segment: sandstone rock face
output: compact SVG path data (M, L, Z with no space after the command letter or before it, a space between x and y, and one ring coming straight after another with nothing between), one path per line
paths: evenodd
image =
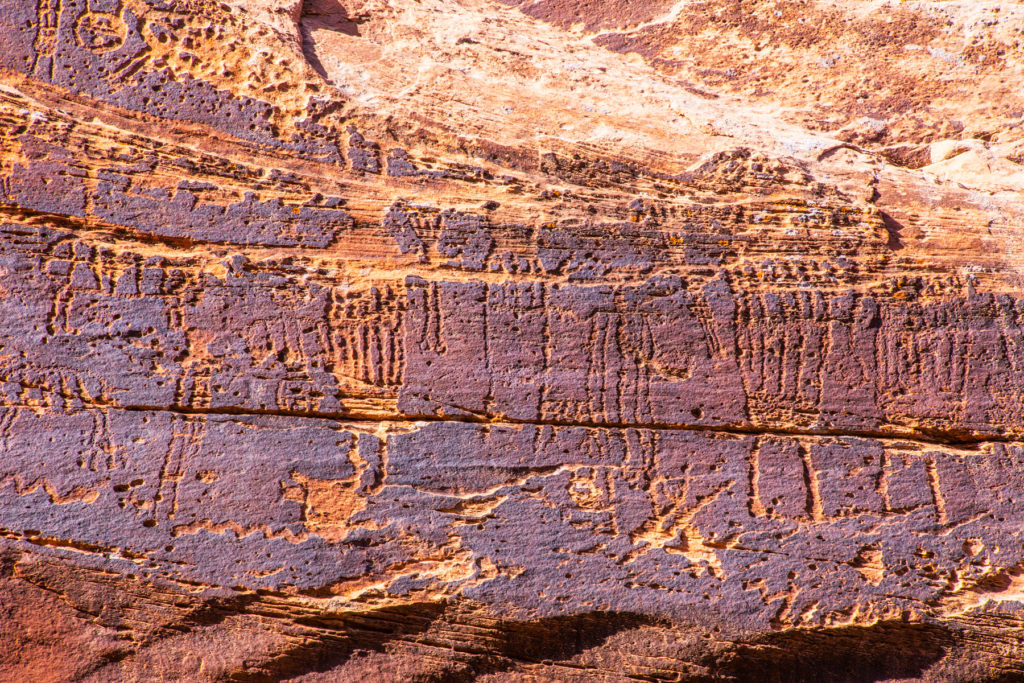
M1010 681L1024 676L1024 165L1024 11L1010 2L379 0L11 0L0 13L0 681L594 681Z

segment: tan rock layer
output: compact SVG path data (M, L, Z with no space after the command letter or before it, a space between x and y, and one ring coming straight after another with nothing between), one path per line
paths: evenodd
M1013 85L1019 78L1012 7L994 23L995 7L878 7L816 3L362 2L162 3L155 0L14 2L0 25L0 514L3 680L525 680L1010 680L1021 674L1019 607L1024 454L1019 146ZM808 70L793 65L819 57L824 35L843 39L842 54ZM960 55L953 44L965 27L980 36ZM867 104L854 95L862 73L874 78ZM921 60L902 60L912 32ZM923 55L953 64L949 75Z

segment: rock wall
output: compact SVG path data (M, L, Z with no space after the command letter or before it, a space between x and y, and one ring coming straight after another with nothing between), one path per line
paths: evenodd
M1024 518L1024 183L1019 10L994 3L662 3L278 0L174 3L155 0L17 0L0 14L0 584L0 680L591 681L1015 680L1024 674L1021 523Z

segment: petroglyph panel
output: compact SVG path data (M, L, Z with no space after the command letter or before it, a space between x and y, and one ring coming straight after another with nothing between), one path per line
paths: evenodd
M1024 448L995 445L983 454L852 437L765 437L657 429L560 427L545 425L343 423L312 418L176 415L162 411L86 410L63 412L22 408L3 411L3 509L0 524L7 536L35 542L64 538L115 562L127 559L177 579L207 583L222 575L247 584L277 589L317 584L311 568L329 566L338 592L367 573L380 575L385 592L397 596L457 588L478 599L511 599L522 608L551 612L550 597L571 595L575 577L610 575L625 583L596 585L594 597L615 611L640 602L659 614L681 616L708 605L783 624L809 623L811 609L827 622L855 608L881 615L939 598L948 590L944 574L969 576L987 562L1022 562L1013 540L1024 492L1009 473L1021 466ZM934 484L927 499L898 498L913 472ZM868 546L880 573L864 571L862 556ZM478 559L486 557L494 573L484 581ZM440 553L425 560L430 546Z
M332 0L13 0L0 15L0 681L429 680L486 681L1015 680L1024 674L1020 525L1024 517L1024 268L1019 77L1012 68L1022 13L1006 3L805 3Z

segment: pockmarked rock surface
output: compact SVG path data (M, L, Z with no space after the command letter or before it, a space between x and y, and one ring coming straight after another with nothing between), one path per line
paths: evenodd
M0 16L0 681L189 681L1010 681L1024 677L1024 76L1024 12L1012 2L448 0L11 0Z

